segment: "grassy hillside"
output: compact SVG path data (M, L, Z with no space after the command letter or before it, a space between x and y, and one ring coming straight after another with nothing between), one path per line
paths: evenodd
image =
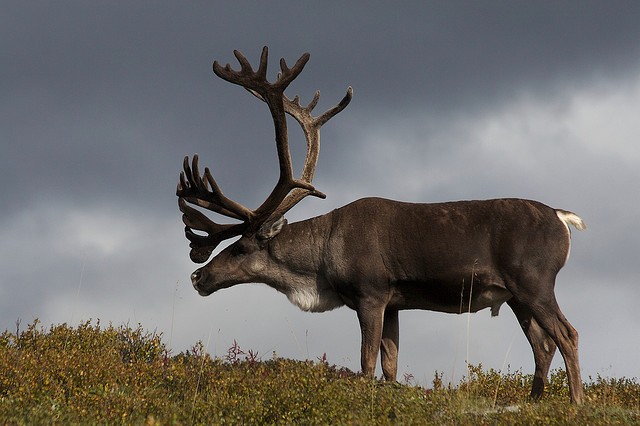
M108 326L87 322L75 328L63 324L44 329L36 321L24 330L6 331L0 335L0 424L224 424L497 424L640 424L640 385L637 379L591 379L585 386L587 403L580 407L569 405L566 378L561 369L552 373L549 390L542 402L532 403L527 398L532 376L516 372L483 371L481 366L471 366L469 375L456 386L444 386L437 372L430 389L367 379L348 370L319 361L297 361L275 357L266 361L258 360L256 354L233 345L225 357L212 359L198 342L191 350L175 355L168 352L159 335L137 328Z

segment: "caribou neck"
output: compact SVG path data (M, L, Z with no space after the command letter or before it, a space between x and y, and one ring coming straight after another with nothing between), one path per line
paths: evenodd
M266 249L267 253L267 264L257 280L266 284L286 295L293 304L306 311L321 312L334 309L345 304L334 287L319 271L323 271L325 245L317 243L328 240L327 232L331 229L328 223L333 215L329 214L286 225L277 236L270 241Z

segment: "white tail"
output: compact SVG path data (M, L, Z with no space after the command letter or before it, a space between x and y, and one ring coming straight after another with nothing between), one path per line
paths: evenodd
M559 218L565 225L568 229L570 224L578 230L585 230L586 226L585 222L576 214L572 212L564 210L556 210L556 213Z

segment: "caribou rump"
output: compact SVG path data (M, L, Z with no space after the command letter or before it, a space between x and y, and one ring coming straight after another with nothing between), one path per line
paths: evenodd
M488 308L495 317L505 301L514 312L533 350L535 370L531 396L536 399L542 396L553 356L557 347L564 358L572 402L582 403L583 395L578 356L578 334L559 309L554 292L555 277L570 256L570 226L584 230L585 224L576 214L529 200L505 199L419 204L376 198L361 199L321 216L289 224L283 215L306 196L326 197L311 184L319 152L320 127L348 105L352 97L351 87L340 103L317 117L311 114L319 99L318 91L307 106L301 106L298 96L290 100L283 92L299 74L309 59L306 53L291 68L281 59L281 71L273 84L266 79L268 52L265 46L256 72L240 52L233 51L242 68L237 71L214 62L213 70L219 77L243 87L267 104L274 122L280 177L270 195L253 211L224 196L208 168L201 174L199 168L199 156L185 157L177 191L193 262L205 263L220 242L236 236L241 236L191 275L193 287L203 296L240 283L262 282L285 294L290 301L305 311L323 312L345 305L356 311L361 330L361 366L364 374L373 376L379 352L384 379L396 380L399 337L398 311L409 309L422 309L451 313L474 312ZM286 113L291 115L302 127L307 143L307 155L300 178L294 178L288 141ZM192 205L238 220L240 223L216 223Z

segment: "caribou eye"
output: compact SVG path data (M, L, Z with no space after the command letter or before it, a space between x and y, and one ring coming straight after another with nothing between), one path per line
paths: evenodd
M246 253L246 250L242 247L238 245L234 245L230 250L232 255L237 256L242 255Z
M238 241L232 246L230 250L232 255L235 256L240 256L248 254L250 250L249 249L246 244L240 241Z

